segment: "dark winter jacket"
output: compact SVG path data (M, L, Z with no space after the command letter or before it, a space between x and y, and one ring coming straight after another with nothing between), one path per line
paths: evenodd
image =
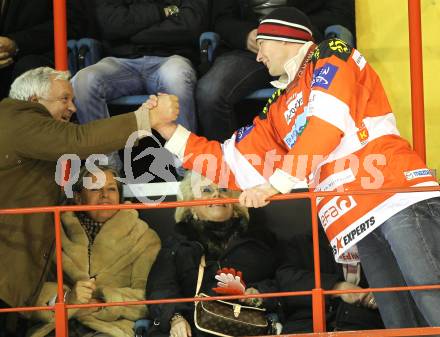
M215 274L217 270L224 267L233 268L242 272L244 281L248 285L254 285L261 281L273 278L276 267L276 259L274 253L275 240L269 231L262 229L253 229L251 225L248 230L231 241L225 251L217 259L212 259L202 243L196 241L192 225L186 222L176 224L176 235L164 244L150 272L147 284L147 299L160 299L171 298L194 297L196 288L199 266L202 255L207 255L201 291L209 295L215 295L211 289L216 286ZM190 303L152 305L149 307L151 318L154 319L163 333L168 333L170 328L169 321L174 313L181 313L191 325L193 321L194 305Z
M190 58L193 62L197 60L199 53L198 41L200 34L208 28L208 0L94 0L96 5L96 14L101 36L104 41L105 48L108 55L119 57L134 58L146 55L151 56L170 56L175 54ZM179 8L179 13L175 16L165 18L164 7L175 3Z
M53 9L52 0L7 0L5 11L0 18L0 36L6 36L15 41L19 49L17 59L24 55L35 54L44 54L53 50ZM80 28L78 24L71 14L77 12L76 0L67 0L68 38L77 38L80 34Z
M296 235L285 245L285 263L276 271L276 279L279 291L301 291L313 289L315 285L313 255L313 242L311 234ZM335 329L344 330L379 329L383 327L378 310L372 310L364 307L348 304L339 299L331 299L330 296L326 296L327 329L330 331ZM284 297L282 301L285 317L283 333L308 332L313 332L312 305L311 296L295 296L293 297ZM344 281L342 266L334 261L330 245L324 233L320 231L319 235L320 243L321 285L324 290L331 290L339 282ZM362 272L359 287L368 288L368 284Z

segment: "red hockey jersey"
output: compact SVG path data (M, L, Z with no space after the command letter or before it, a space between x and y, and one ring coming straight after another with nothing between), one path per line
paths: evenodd
M308 44L303 47L304 61L301 69L294 66L295 60L288 61L285 66L289 80L286 88L280 89L272 96L263 112L255 118L252 125L240 129L228 140L221 144L190 133L180 126L165 146L185 161L183 167L197 171L219 184L234 188L246 189L268 182L282 193L288 193L291 189L308 186L316 191L342 191L420 186L438 186L430 171L406 141L399 136L394 116L379 77L358 50L337 39L331 39L317 46ZM318 199L319 217L333 248L335 258L340 262L353 262L358 260L354 245L394 214L416 202L440 195L440 192L415 192L402 194L379 194L327 197Z

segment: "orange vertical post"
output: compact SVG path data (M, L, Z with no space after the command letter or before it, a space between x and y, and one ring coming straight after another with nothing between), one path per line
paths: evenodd
M312 231L313 239L314 272L315 278L315 287L312 291L312 299L313 321L313 330L315 333L320 332L326 332L325 305L325 299L323 291L321 287L320 259L319 248L319 239L317 215L316 197L312 195L311 200Z
M67 29L66 4L66 0L53 0L54 31L54 39L55 61L55 68L58 70L68 70L67 38ZM63 186L68 179L70 171L70 162L64 163L65 166L63 172L64 172L63 176L61 180Z
M412 113L412 123L413 145L414 149L422 158L426 163L425 127L424 114L424 97L423 74L422 32L421 25L421 4L420 0L408 0L409 34L410 66L411 95Z
M66 11L66 0L53 0L54 27L54 37L55 59L55 68L58 70L68 70L67 53L67 34Z
M55 306L55 317L56 337L68 337L68 319L67 310L65 306L64 299L63 277L62 256L61 231L60 211L57 208L54 213L55 231L56 257L57 279L57 300Z

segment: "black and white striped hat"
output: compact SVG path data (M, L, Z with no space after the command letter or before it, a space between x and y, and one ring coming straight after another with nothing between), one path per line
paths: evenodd
M266 16L260 23L257 33L256 39L274 40L298 43L305 43L309 41L313 41L312 26L308 17L301 11L293 7L283 7L275 10Z

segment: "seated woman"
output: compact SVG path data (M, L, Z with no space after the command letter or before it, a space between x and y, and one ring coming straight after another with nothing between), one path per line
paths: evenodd
M363 330L384 328L373 294L369 292L360 293L342 294L330 296L325 296L325 307L327 331ZM296 235L286 242L284 250L284 261L275 274L278 290L283 292L311 290L315 286L313 252L313 241L311 232ZM319 230L319 248L322 288L328 290L343 290L360 289L369 287L360 264L340 264L335 262L330 244L320 225ZM311 296L282 297L282 302L285 319L282 334L291 334L305 332L313 332L312 301Z
M217 287L216 272L222 268L233 268L242 272L244 282L249 286L256 287L261 282L274 277L276 259L273 252L276 241L273 234L264 228L258 228L249 223L248 209L238 204L219 204L177 208L175 215L176 224L175 229L175 235L166 242L153 266L148 279L146 295L149 300L156 299L194 297L196 290L199 267L203 254L206 260L206 265L201 286L201 292L210 295L216 295L211 288ZM150 305L150 315L155 321L149 332L149 336L193 337L207 335L196 328L193 321L194 309L194 302ZM179 200L188 200L235 197L239 195L213 184L207 179L193 172L187 172L180 185Z
M62 222L61 231L62 235L64 283L66 287L65 300L67 304L79 304L144 300L147 277L160 248L160 240L156 232L138 217L138 211L131 209L123 210L101 210L81 212L66 212L61 215ZM97 308L69 310L69 336L134 337L134 321L147 316L146 306L139 306L116 306ZM105 175L106 180L102 188L88 189L83 186L83 178L91 177L94 184L98 177L83 168L80 173L79 180L74 186L74 203L80 205L114 205L122 202L122 184L116 180L117 172L108 166L97 166ZM30 336L35 337L53 335L55 326L53 311L35 312L34 317L43 322L33 328ZM46 282L36 305L43 306L54 303L57 290L55 282Z

